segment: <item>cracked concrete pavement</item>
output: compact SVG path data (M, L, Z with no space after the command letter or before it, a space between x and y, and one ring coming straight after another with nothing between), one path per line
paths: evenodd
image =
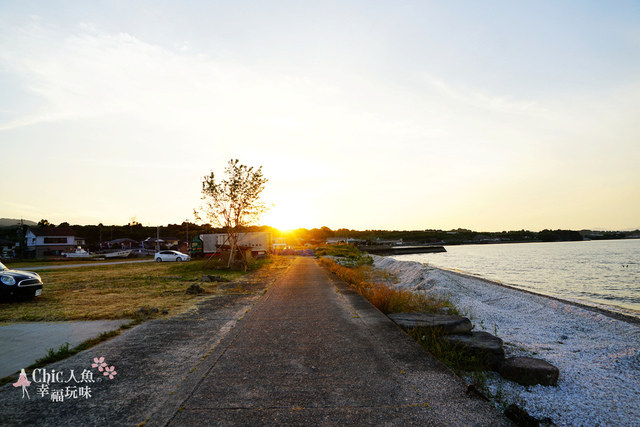
M217 297L205 297L194 310L172 318L149 321L87 351L46 368L67 373L73 368L77 377L85 368L95 373L95 383L50 384L50 389L91 385L92 396L79 399L71 396L63 401L52 401L49 395L39 396L34 383L29 387L30 399L23 398L20 389L8 384L0 389L0 424L5 425L149 425L414 425L504 426L512 424L486 401L468 396L464 382L431 356L387 318L312 258L287 259L288 267L247 276L241 287L249 292ZM118 372L112 379L102 376L90 365L100 356Z

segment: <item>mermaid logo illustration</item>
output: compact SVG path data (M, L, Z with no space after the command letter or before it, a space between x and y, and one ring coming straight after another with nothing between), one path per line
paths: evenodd
M34 383L36 393L36 397L46 398L54 402L61 402L68 400L88 399L92 397L94 383L102 381L101 377L94 380L94 372L89 369L85 369L79 374L74 373L79 369L70 369L67 374L61 370L42 368L35 369L30 373L31 381L24 368L20 372L18 381L12 384L15 388L22 387L22 398L26 397L31 400L27 387ZM91 367L95 368L111 381L118 375L113 365L108 366L103 357L96 357Z
M14 387L20 387L21 385L23 393L22 398L24 398L26 392L27 397L30 399L29 392L28 394L27 387L32 383L27 378L24 367L19 375L19 379L16 383L12 383Z

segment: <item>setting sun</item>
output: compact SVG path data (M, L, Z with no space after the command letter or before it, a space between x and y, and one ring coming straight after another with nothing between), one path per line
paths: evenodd
M288 202L279 203L270 209L263 217L260 222L261 224L271 226L280 230L281 231L286 231L301 228L313 228L317 218L310 211L307 207L296 203Z

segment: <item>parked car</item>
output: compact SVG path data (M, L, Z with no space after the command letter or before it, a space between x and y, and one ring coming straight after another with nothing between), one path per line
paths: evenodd
M14 298L28 298L40 296L42 292L43 284L40 276L36 273L31 272L14 270L7 268L4 264L0 263L0 295L2 300Z
M189 255L177 251L171 250L165 250L156 253L154 258L156 262L171 261L175 261L179 262L184 261L188 261L191 259Z

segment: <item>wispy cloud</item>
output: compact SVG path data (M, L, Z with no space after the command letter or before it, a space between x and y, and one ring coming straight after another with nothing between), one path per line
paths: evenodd
M423 74L424 80L432 87L445 96L462 103L476 108L504 113L518 114L541 117L551 117L550 112L543 110L535 100L514 100L512 97L504 95L494 95L475 90L462 87L456 87L442 79L432 75Z

